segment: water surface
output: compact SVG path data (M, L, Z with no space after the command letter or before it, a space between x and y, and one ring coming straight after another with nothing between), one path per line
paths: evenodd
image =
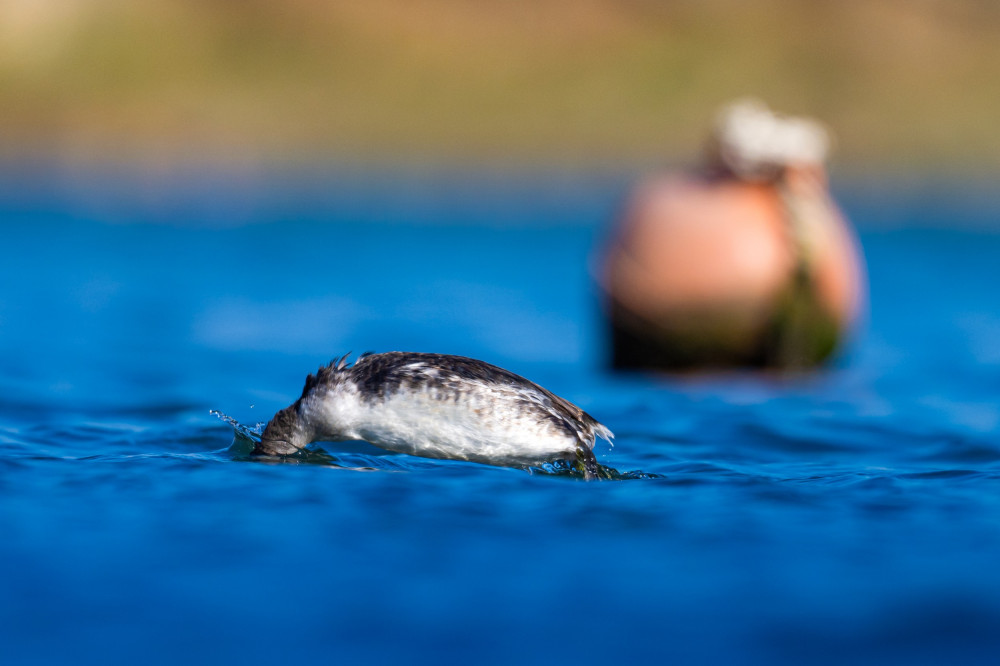
M951 207L914 207L906 200L845 200L862 233L872 284L870 321L848 353L826 373L787 378L736 374L683 378L610 374L604 368L603 333L587 267L617 191L611 186L551 197L545 187L467 187L358 194L339 190L311 201L287 193L277 199L212 198L184 188L162 195L169 206L108 204L76 196L49 198L7 187L0 210L5 250L0 273L0 641L8 663L96 663L420 661L494 663L641 659L764 663L989 660L1000 646L1000 346L1000 234L946 229L979 212ZM526 376L582 406L616 432L616 447L598 447L601 463L654 477L588 484L570 477L395 455L358 444L329 444L322 456L281 464L250 460L245 444L212 408L253 427L296 398L306 374L341 353L395 348L477 356Z

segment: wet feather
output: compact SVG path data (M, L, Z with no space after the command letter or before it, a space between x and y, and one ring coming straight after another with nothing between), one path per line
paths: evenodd
M577 406L525 378L493 365L467 357L413 352L365 353L352 365L345 354L307 377L299 400L276 414L265 430L255 453L287 456L315 441L361 439L389 450L427 457L467 460L497 465L527 467L557 460L578 461L582 456L590 466L596 465L591 451L598 436L611 442L612 432Z

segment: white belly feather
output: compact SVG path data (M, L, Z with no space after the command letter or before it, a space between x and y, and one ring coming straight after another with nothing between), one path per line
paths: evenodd
M313 423L330 424L316 430L316 440L363 440L388 450L431 458L458 459L493 464L528 465L574 456L578 443L576 438L520 406L511 396L509 389L480 384L457 399L442 399L429 390L401 391L376 400L364 400L354 387L344 387L308 401L303 407L304 416Z

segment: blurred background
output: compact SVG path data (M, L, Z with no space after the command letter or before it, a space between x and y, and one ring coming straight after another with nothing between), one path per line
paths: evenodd
M418 658L496 663L636 658L723 663L950 661L960 652L988 663L997 654L1000 622L1000 492L1000 196L1000 4L989 0L517 0L502 3L467 0L0 0L0 568L13 574L0 579L0 645L13 663L174 663L197 655L241 663ZM594 274L613 220L634 183L651 171L696 165L718 106L745 95L761 97L776 110L820 119L836 137L829 167L832 193L858 232L870 283L867 318L830 366L814 374L674 376L611 372ZM327 449L342 466L253 464L232 449L232 429L208 413L218 408L245 424L261 423L297 397L305 374L343 352L392 349L449 352L481 358L527 376L591 412L619 435L600 462L653 478L601 485L466 464Z
M641 168L686 158L699 149L710 112L733 97L754 93L785 112L817 116L837 131L837 165L853 172L904 171L972 175L1000 167L1000 7L987 0L892 0L813 3L790 0L544 0L497 3L451 0L345 2L312 0L230 2L226 0L3 0L0 4L0 142L7 160L42 158L65 164L126 163L134 165L195 164L234 168L251 163L305 165L328 160L365 164L535 166L555 168Z

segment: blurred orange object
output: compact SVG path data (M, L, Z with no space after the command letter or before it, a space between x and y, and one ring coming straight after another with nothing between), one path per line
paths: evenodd
M618 368L685 369L744 366L794 368L815 366L831 355L857 317L864 288L860 254L852 232L829 195L823 165L827 144L824 128L807 120L777 117L757 102L741 102L724 110L710 143L707 168L698 174L669 174L651 177L634 190L619 218L616 230L605 255L601 278L612 333L613 363Z

